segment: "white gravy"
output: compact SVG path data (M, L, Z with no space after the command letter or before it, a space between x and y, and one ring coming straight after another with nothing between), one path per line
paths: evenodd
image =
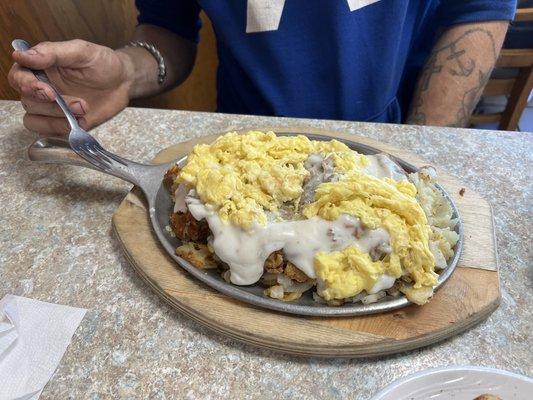
M375 155L366 155L369 161L369 165L365 167L364 171L368 174L381 179L387 177L397 181L401 181L407 179L405 172L393 161L385 154L377 154Z
M382 274L378 279L374 285L368 292L368 294L374 294L380 291L391 288L394 285L396 278L387 274Z
M239 285L249 285L258 281L262 275L265 261L272 252L282 249L286 258L311 278L315 278L314 259L317 252L324 251L329 252L342 250L350 245L354 245L364 252L368 252L373 248L381 244L389 242L389 235L387 231L381 228L373 230L362 229L359 219L348 215L343 215L334 221L329 221L316 217L304 220L277 222L270 222L265 226L256 225L249 231L233 225L222 222L216 212L207 208L195 195L193 190L185 198L185 202L189 210L195 219L200 220L205 218L213 234L210 243L218 257L230 266L230 282ZM353 234L357 229L360 233L359 239Z
M184 212L188 209L196 220L206 219L213 235L210 243L218 257L230 266L230 282L239 285L250 285L258 281L262 275L265 261L272 252L282 249L286 258L312 279L316 278L314 267L314 260L316 253L323 251L329 252L342 250L353 244L365 253L380 245L388 249L390 240L388 232L382 228L373 230L363 229L358 218L344 214L334 221L329 221L316 217L304 220L277 222L268 222L266 226L255 225L249 232L234 225L223 223L216 212L208 208L197 198L194 190L187 190L186 185L179 185L174 195L175 203L174 212ZM365 167L365 172L378 178L388 177L398 181L407 179L406 175L385 153L375 155L368 155L369 165ZM385 274L380 277L368 294L372 294L392 287L395 281L394 277ZM316 167L323 161L323 157L311 155L308 160L310 168ZM359 232L358 238L354 234L355 230Z
M179 212L187 213L187 206L185 202L185 198L187 195L189 191L185 185L181 184L179 184L174 194L174 213Z

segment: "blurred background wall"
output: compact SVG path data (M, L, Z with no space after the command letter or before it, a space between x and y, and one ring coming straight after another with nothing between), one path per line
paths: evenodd
M137 12L134 5L134 0L0 0L0 74L0 99L19 99L18 94L8 86L7 75L11 65L11 39L22 38L33 44L46 40L57 41L79 38L114 48L120 47L127 43L135 28ZM216 68L217 64L215 39L211 24L204 14L202 15L203 25L196 64L191 76L179 87L167 93L149 98L135 101L131 105L149 107L183 109L199 111L214 111L216 107Z

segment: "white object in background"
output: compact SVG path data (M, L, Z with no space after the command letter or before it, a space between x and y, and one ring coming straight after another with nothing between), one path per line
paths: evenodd
M471 400L483 394L492 394L504 399L526 400L532 398L533 388L533 379L506 371L490 368L474 366L454 366L425 370L395 381L375 395L371 400L446 400L450 399L457 400Z
M44 387L53 375L74 333L82 320L86 310L62 305L48 303L12 295L6 295L0 302L0 400L33 400L38 399Z
M347 0L351 12L364 7L377 2L381 0Z
M281 18L285 4L285 0L247 0L247 14L246 33L252 33L272 31L278 30ZM346 0L350 11L355 11L381 0ZM304 8L308 6L304 1L297 5Z
M248 0L247 5L247 18L246 33L250 33L270 31L274 31L278 29L285 2L285 0Z

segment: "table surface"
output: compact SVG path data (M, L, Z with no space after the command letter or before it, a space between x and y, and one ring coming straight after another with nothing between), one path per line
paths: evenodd
M25 160L25 149L36 137L21 126L23 111L18 102L0 101L0 198L2 202L2 228L0 232L0 298L8 293L89 309L53 378L44 389L41 399L91 398L151 398L155 399L196 398L206 399L243 398L367 399L380 388L405 375L431 367L468 364L495 367L529 375L533 375L532 330L532 245L529 228L532 220L533 134L318 120L306 120L129 108L93 132L106 147L128 158L148 162L162 148L193 137L232 130L268 126L305 126L334 129L370 137L416 153L459 179L490 201L494 209L502 291L502 304L488 320L460 335L430 347L388 357L345 360L294 357L252 347L221 336L179 314L160 300L129 266L111 229L111 215L132 186L115 178L77 167L33 164Z

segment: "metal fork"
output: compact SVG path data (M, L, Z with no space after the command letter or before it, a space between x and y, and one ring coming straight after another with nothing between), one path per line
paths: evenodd
M121 178L141 187L146 194L147 191L151 192L151 186L160 184L160 180L152 178L163 173L168 166L167 164L155 165L147 165L128 160L112 153L102 147L98 141L79 126L78 122L70 110L64 99L43 70L31 70L37 79L49 85L56 93L56 102L64 113L71 128L68 138L68 142L72 150L85 160L101 171ZM26 51L31 48L30 44L24 40L20 39L16 39L12 41L12 46L15 50Z

